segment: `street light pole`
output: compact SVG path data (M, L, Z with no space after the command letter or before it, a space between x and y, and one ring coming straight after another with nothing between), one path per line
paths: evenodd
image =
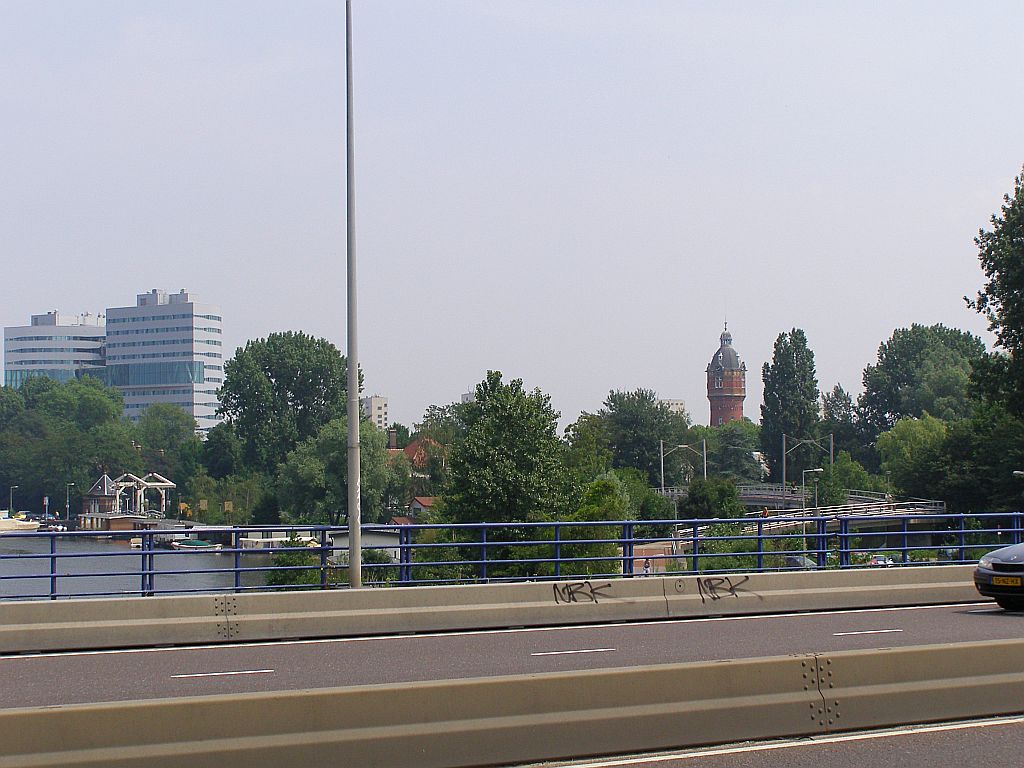
M664 441L659 439L660 449L660 472L661 482L660 486L662 495L665 490L664 473L664 458L665 454L664 447Z
M703 456L703 479L707 481L707 458L706 439L702 439L701 443L702 447L702 451L698 452L692 445L686 444L680 444L673 447L666 452L664 448L664 441L659 439L661 466L661 491L663 494L665 490L664 471L664 458L679 449L684 448L693 452L699 456Z
M815 475L823 473L823 468L816 468L814 469L807 469L802 471L802 490L801 509L806 511L806 475L810 473Z
M802 542L803 556L807 557L806 524L806 476L808 473L816 475L824 472L823 468L802 470L802 496L801 500L802 520Z
M65 520L70 522L70 488L75 486L75 483L71 482L72 483L66 483L66 511Z
M360 423L357 340L355 227L353 113L352 36L351 0L346 0L346 155L347 293L347 387L348 391L347 414L347 431L348 453L347 459L349 558L349 588L362 588L361 562L360 455L359 427Z

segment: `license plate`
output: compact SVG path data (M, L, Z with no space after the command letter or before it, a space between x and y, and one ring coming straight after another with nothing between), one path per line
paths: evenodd
M1022 578L1018 576L993 576L991 582L995 586L1022 586Z

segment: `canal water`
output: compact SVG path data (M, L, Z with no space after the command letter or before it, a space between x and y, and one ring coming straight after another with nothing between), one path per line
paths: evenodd
M115 540L76 535L56 538L56 560L50 554L50 538L25 535L0 534L0 598L45 597L51 594L51 562L56 576L56 594L60 597L110 596L140 594L142 587L143 553L140 549L132 549L127 538ZM214 592L234 589L235 552L185 552L168 549L155 549L145 554L152 555L154 593ZM271 555L263 552L245 552L240 555L241 568L265 567L271 564ZM242 572L239 578L242 587L257 587L265 584L266 572Z

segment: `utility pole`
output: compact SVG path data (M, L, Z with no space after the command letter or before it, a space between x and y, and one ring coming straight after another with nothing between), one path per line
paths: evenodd
M362 588L361 563L360 456L359 425L360 420L358 359L357 350L357 312L355 232L353 113L352 39L351 0L346 0L346 157L347 281L347 414L348 422L347 437L348 445L347 468L348 492L349 574L349 587Z

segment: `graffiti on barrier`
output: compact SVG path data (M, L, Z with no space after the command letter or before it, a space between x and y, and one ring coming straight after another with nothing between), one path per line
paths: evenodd
M604 591L612 586L610 582L598 585L597 586L588 580L580 582L573 582L562 584L552 584L556 604L565 603L599 603L600 598L609 599L613 597Z
M740 592L748 592L741 587L752 578L748 574L740 579L726 576L701 578L697 579L698 590L703 604L709 600L716 601L729 596L738 598Z

